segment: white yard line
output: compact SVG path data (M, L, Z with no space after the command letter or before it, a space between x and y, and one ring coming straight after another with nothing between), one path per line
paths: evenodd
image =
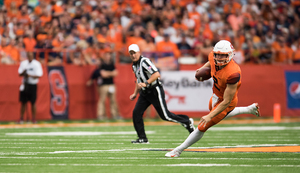
M132 166L137 167L135 166L146 167L175 167L175 166L179 167L183 166L181 167L300 167L300 165L243 165L223 164L217 164L213 163L207 164L191 164L187 163L177 164L33 164L27 163L29 164L19 163L1 163L0 165L3 166L80 166L89 167L102 166L113 167L111 166L120 167L124 167Z
M4 135L11 136L86 136L103 135L127 135L136 134L136 132L135 131L119 132L84 132L81 131L77 132L34 132L36 133L31 132L13 133L7 133ZM146 131L147 134L153 134L156 132L154 131Z
M81 159L96 159L115 160L153 160L151 159L160 160L164 160L169 159L171 158L161 157L157 158L145 157L41 157L35 156L31 157L29 156L23 157L25 156L16 157L4 156L0 156L0 159L50 159L63 159L61 160L68 159L76 159L74 160ZM185 160L251 160L258 161L256 160L265 161L285 161L283 160L293 161L300 160L300 158L176 158L174 159Z

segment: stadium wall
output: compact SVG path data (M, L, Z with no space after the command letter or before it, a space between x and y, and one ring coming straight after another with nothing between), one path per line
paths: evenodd
M97 102L98 96L96 89L96 85L89 87L85 85L95 67L96 66L82 66L66 65L62 67L52 67L50 68L43 66L44 74L40 79L38 86L37 109L37 120L64 119L78 120L81 119L96 119ZM269 117L273 115L273 107L275 103L280 103L282 116L300 116L300 105L291 109L288 105L288 97L289 93L288 84L286 80L286 71L296 72L295 75L296 80L300 83L300 65L289 66L275 65L242 65L242 84L238 93L239 101L238 106L245 106L257 102L260 104L262 116ZM19 119L20 112L19 93L19 87L21 83L21 77L17 74L18 65L13 65L7 66L1 64L0 69L1 76L0 77L0 121L15 121ZM119 74L115 79L117 96L117 101L119 105L119 110L121 115L126 118L131 118L131 114L135 104L136 100L130 102L129 97L133 92L135 84L135 78L130 65L126 64L118 64L117 67ZM179 69L195 71L201 65L181 65ZM208 112L177 112L175 113L185 113L192 117L200 117ZM50 69L54 69L55 73L50 73ZM251 115L240 115L242 117ZM26 113L30 115L30 111ZM66 102L62 103L63 99Z

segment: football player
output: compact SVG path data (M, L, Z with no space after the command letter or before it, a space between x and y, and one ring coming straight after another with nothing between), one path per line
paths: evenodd
M234 53L234 48L230 42L225 40L220 40L214 47L213 51L209 55L208 59L209 61L202 66L199 70L204 67L211 67L211 75L214 81L213 88L213 94L209 102L209 106L210 112L206 115L201 118L198 126L181 145L172 150L172 151L165 154L166 157L179 157L182 151L201 139L205 132L211 127L218 123L227 116L232 116L244 113L254 114L259 116L259 108L257 102L247 107L242 107L238 108L234 111L236 107L238 99L237 96L238 90L241 84L241 72L240 68L236 62L232 60ZM231 111L233 113L230 115Z

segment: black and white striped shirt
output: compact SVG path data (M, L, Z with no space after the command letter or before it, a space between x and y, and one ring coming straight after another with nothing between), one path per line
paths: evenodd
M134 72L137 79L137 83L145 83L151 76L153 74L156 72L158 72L158 70L155 65L151 62L151 60L145 57L141 56L139 60L138 61L133 63L132 68ZM158 79L148 84L150 84L149 87L150 87L156 84L161 84L159 77ZM146 89L144 88L143 88L141 89Z

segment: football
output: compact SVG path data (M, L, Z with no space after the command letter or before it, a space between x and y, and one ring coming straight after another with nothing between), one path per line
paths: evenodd
M202 68L198 71L196 71L195 78L200 81L209 80L207 79L211 78L211 68L209 67L204 67Z

